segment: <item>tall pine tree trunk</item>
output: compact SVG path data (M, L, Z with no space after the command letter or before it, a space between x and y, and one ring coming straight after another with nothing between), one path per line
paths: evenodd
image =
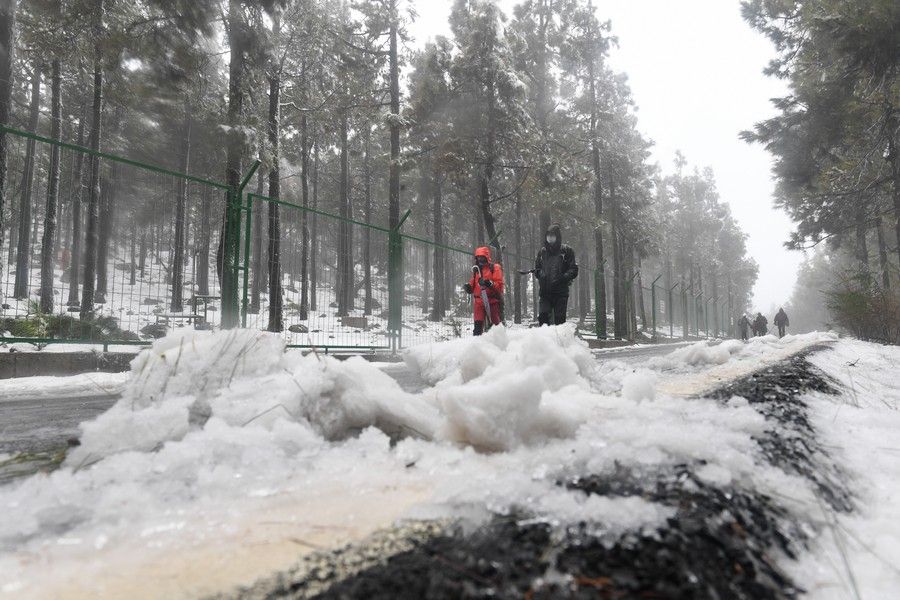
M136 284L136 251L137 229L136 219L132 218L130 237L129 286L130 284L132 286Z
M67 305L71 310L80 307L79 294L79 283L82 247L82 196L84 188L83 181L83 170L85 155L78 151L73 158L75 163L71 191L71 206L72 236L71 255L69 271L69 291ZM78 127L77 143L80 147L84 145L85 126L87 108L86 101L82 101L81 114ZM90 166L90 158L87 162Z
M875 219L875 226L876 230L879 255L879 264L882 275L882 285L884 290L888 290L890 287L889 265L887 253L887 248L882 225L882 219L880 216Z
M861 201L858 206L857 219L855 231L855 245L856 257L860 274L867 284L870 280L870 274L868 260L868 249L866 237L867 227L865 206Z
M448 307L448 291L445 285L446 276L445 265L445 252L441 246L444 242L444 235L442 189L441 176L434 161L430 163L430 190L432 201L432 225L435 244L433 259L433 298L432 309L429 319L433 321L441 321Z
M647 323L646 310L643 293L642 264L640 254L636 252L637 266L637 273L635 281L635 288L638 306L641 322L641 331L647 331Z
M263 281L266 275L264 271L263 254L263 209L265 202L260 198L255 198L252 207L253 222L252 233L252 265L251 294L249 312L253 314L258 314L260 310L260 300ZM262 168L257 174L257 181L256 196L263 196L265 192L265 184L266 176ZM260 153L260 161L262 164L262 147Z
M301 286L300 295L300 320L307 320L309 316L309 245L310 241L309 222L309 214L307 210L302 210L300 215L301 233L300 282ZM309 130L307 116L305 112L301 118L301 198L303 209L309 208Z
M581 276L576 282L578 293L578 323L583 326L587 320L588 312L591 306L591 300L588 283L591 277ZM584 233L584 229L578 233L578 243L583 248L588 248L588 243ZM586 274L592 272L589 265L586 261L581 264Z
M363 232L364 305L364 315L372 314L373 306L372 273L371 230L367 227ZM363 180L364 194L364 215L365 223L370 224L372 211L371 182L370 148L371 138L371 123L365 123L364 138Z
M283 303L281 281L282 276L280 250L280 235L281 224L278 204L270 201L268 225L269 245L268 251L269 265L269 308L268 331L279 332L283 330ZM268 139L272 162L269 174L269 198L280 199L280 168L279 164L280 112L280 73L274 65L269 78L269 88ZM276 37L280 34L280 21L276 13L273 23L273 32Z
M622 252L618 226L619 211L616 196L611 167L609 173L611 225L611 241L613 253L613 300L614 322L614 334L617 339L626 339L628 326L624 298L624 277L622 265Z
M713 268L711 274L712 298L713 310L714 314L712 319L715 334L718 336L721 331L720 311L718 307L719 298L718 281L718 273L717 269Z
M108 290L108 273L110 250L110 246L115 225L115 212L120 181L121 164L113 161L108 179L101 178L101 198L100 227L98 241L97 264L97 279L95 303L105 303ZM107 137L112 139L121 129L122 107L116 107L111 127ZM167 272L167 283L171 278L171 273ZM112 251L115 259L115 250L113 246Z
M183 309L185 238L186 225L185 219L188 185L186 180L178 179L177 190L174 257L172 263L172 282L171 311L180 313ZM179 170L183 173L187 173L189 169L192 120L190 103L187 94L184 101L184 108L181 144L179 160Z
M602 182L600 151L597 129L598 125L596 79L594 71L594 65L592 61L589 65L589 70L592 105L591 120L590 124L592 135L591 149L592 155L593 186L594 214L595 218L594 231L594 246L596 269L596 300L598 317L599 321L596 325L596 332L599 339L605 339L607 335L606 312L607 314L605 275L605 265L603 243L603 215Z
M229 128L226 143L226 183L231 190L236 192L240 184L244 144L243 132L241 128L243 118L244 82L244 71L250 33L244 22L242 0L229 0L228 21L228 37L230 53L227 122ZM233 262L239 253L235 240L239 239L239 234L234 229L240 227L240 215L234 213L241 199L232 200L230 191L226 195L226 208L223 218L216 256L216 266L221 284L222 312L221 310L222 327L227 328L235 327L238 323L238 314L234 311L237 304L237 282L232 280L238 275L233 270Z
M35 162L36 144L34 139L28 139L26 145L26 154L21 187L20 201L18 215L18 231L16 261L16 273L14 285L14 297L18 299L27 299L30 280L30 262L32 207L32 193ZM29 130L33 132L37 131L40 106L40 72L41 66L36 62L33 67L31 86L31 96L29 114Z
M16 6L16 0L0 0L0 123L10 123L13 81L13 70ZM0 132L0 250L2 250L6 225L4 218L6 210L7 189L6 191L8 154L7 147L7 136L5 132ZM0 263L0 280L2 280L2 272L4 264Z
M47 200L44 221L44 229L42 242L41 265L40 306L43 313L48 314L52 312L54 307L54 238L56 231L56 217L58 202L60 171L60 147L55 145L51 149L51 154L48 178ZM60 140L61 120L61 68L59 58L54 58L51 67L51 139ZM60 0L56 0L55 5L57 17L60 4Z
M318 223L317 214L313 211L311 220L310 247L310 311L317 311L317 306L318 269L317 266L318 253ZM312 197L312 209L318 209L318 177L319 163L318 144L316 139L313 143Z
M95 303L107 303L106 295L108 291L108 272L110 248L115 219L115 212L119 181L120 167L119 162L113 162L108 179L101 179L101 198L100 227L98 239L97 264L97 279L95 299ZM166 281L171 281L171 273L167 273ZM113 256L116 251L113 247Z
M389 72L390 106L391 113L389 121L390 141L389 188L389 228L393 229L398 226L400 217L400 98L399 75L398 40L398 25L399 18L397 0L390 0L389 47Z
M546 229L539 228L541 218L540 215L532 219L531 228L531 248L541 248ZM532 321L537 322L539 317L539 286L536 279L532 277Z
M93 314L99 220L100 198L100 162L98 156L91 156L89 160L90 166L88 211L87 209L82 298L80 316L83 320ZM104 14L104 0L97 0L94 29L94 63L92 123L88 146L95 152L99 151L101 139L101 128L103 101L103 79L101 42Z
M514 323L519 324L522 322L522 311L523 307L522 288L523 278L517 273L522 267L521 263L522 251L522 204L521 193L517 192L515 196L515 228L514 226L516 260L515 269L509 271L514 279L513 291L514 303Z
M349 314L350 285L347 271L349 266L346 257L351 253L350 225L347 221L350 215L349 182L348 112L347 108L341 108L339 131L340 155L339 212L341 219L339 223L339 243L336 261L338 266L336 279L337 311L337 316L345 316Z
M895 222L895 228L896 250L898 257L898 265L900 265L900 133L896 116L896 109L891 108L888 119L888 130L895 133L889 137L888 148L888 160L890 164L892 179L891 195L892 199Z

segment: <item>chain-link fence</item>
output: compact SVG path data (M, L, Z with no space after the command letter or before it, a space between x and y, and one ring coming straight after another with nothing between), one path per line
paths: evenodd
M41 342L144 343L172 329L182 327L212 328L220 324L221 270L223 218L229 188L223 184L5 127L8 161L3 241L0 251L3 268L0 278L0 332L4 337Z
M460 280L469 272L472 260L469 252L366 222L258 194L248 194L250 223L245 222L244 264L245 270L244 321L247 327L282 331L291 346L333 349L393 349L471 334L471 297L462 293Z
M336 215L299 203L242 192L259 163L254 164L236 189L221 183L4 127L9 156L0 277L0 332L4 341L143 344L178 328L210 329L235 325L281 332L290 346L359 350L392 349L471 335L473 327L473 297L462 290L474 263L472 252L404 232L402 221L394 231L348 214ZM658 277L646 287L638 271L620 286L627 322L617 329L612 318L616 284L608 267L602 272L584 255L580 275L570 289L569 315L585 337L643 339L721 336L733 332L734 321L723 298L705 298L680 281L668 287ZM534 325L537 321L538 301L533 256L496 248L496 240L489 242L504 270L504 322Z

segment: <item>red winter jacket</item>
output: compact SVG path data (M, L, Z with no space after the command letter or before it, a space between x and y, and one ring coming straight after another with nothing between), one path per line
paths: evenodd
M481 268L481 278L476 278L473 270L469 284L472 288L476 304L483 304L481 297L481 287L479 283L479 279L491 280L494 284L486 289L490 304L500 303L502 299L504 284L502 269L500 264L491 262L491 253L489 247L478 247L474 253L474 257L484 256L487 260L487 264Z

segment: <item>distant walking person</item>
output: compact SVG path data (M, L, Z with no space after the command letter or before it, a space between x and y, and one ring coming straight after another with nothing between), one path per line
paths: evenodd
M543 246L537 254L534 273L539 285L539 325L557 325L565 323L570 283L579 275L574 251L562 242L560 225L554 224L547 230Z
M754 321L753 329L756 336L763 336L767 334L767 328L768 322L766 318L760 313L758 313Z
M749 338L750 321L745 313L741 318L738 323L741 335L741 339L746 342Z
M474 296L474 335L479 336L492 325L499 325L501 321L502 297L504 284L501 264L492 262L490 248L485 246L477 248L474 253L475 263L472 268L472 275L468 283L464 285L465 292Z
M780 308L773 321L778 328L779 338L784 337L785 333L785 329L789 326L789 321L788 317L783 308Z

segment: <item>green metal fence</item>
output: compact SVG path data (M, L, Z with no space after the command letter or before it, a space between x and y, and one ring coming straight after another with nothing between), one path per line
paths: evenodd
M0 246L0 342L67 343L114 345L144 344L179 328L210 329L233 326L280 331L290 346L342 350L388 350L472 335L472 297L461 290L473 263L472 251L427 239L427 227L420 224L418 235L404 229L408 211L394 231L353 214L337 215L297 202L245 192L259 164L254 162L235 186L2 126L7 138L9 157L3 242ZM665 287L658 276L649 287L640 287L637 274L625 284L636 319L628 326L628 338L711 337L734 331L724 298L706 299L679 283ZM579 323L583 336L601 337L600 295L611 309L613 282L609 268L602 274L584 255L581 274L571 292L568 315ZM504 246L501 258L505 275L505 322L535 323L537 316L537 293L534 277L517 273L533 268L533 255L517 255ZM57 204L48 203L53 161L60 163Z
M213 328L238 315L234 304L223 303L223 277L235 277L236 257L229 257L223 224L228 205L239 207L239 191L215 181L2 126L9 147L3 244L0 249L3 270L0 276L0 335L4 342L67 343L115 345L145 344L167 331L183 327ZM60 164L56 204L49 202L54 153Z
M461 285L472 264L471 252L402 233L403 219L396 230L291 202L248 193L244 226L242 321L247 327L275 330L281 329L290 346L362 350L392 349L468 335L471 326L471 300L461 292ZM271 298L280 298L282 319L277 319L277 308ZM263 222L254 226L253 219Z

